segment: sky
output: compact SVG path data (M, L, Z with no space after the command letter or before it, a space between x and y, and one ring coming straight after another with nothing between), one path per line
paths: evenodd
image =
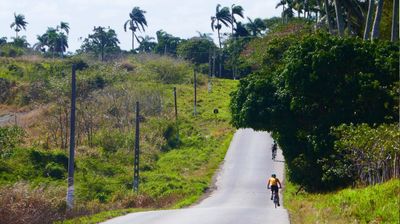
M9 27L13 21L15 13L24 15L28 23L26 31L22 30L18 35L27 37L28 42L32 45L37 42L36 37L44 33L48 27L56 27L61 21L68 22L70 27L69 40L69 51L73 52L81 46L82 42L82 38L86 38L93 30L94 26L98 26L109 27L115 30L120 41L120 47L128 51L131 47L131 32L124 32L123 25L129 18L129 14L135 5L146 11L145 15L148 25L144 33L137 34L141 36L148 35L152 37L156 37L156 31L161 29L175 36L186 39L198 35L197 31L204 33L212 33L210 17L215 13L216 4L229 7L233 4L240 5L244 8L244 16L253 19L258 17L263 18L269 18L280 15L280 10L274 8L279 0L238 0L234 1L224 0L150 0L0 0L0 37L4 36L8 38L15 37L15 32ZM218 36L216 33L212 35L214 39ZM224 28L224 32L228 32L229 28ZM245 23L248 19L242 19Z

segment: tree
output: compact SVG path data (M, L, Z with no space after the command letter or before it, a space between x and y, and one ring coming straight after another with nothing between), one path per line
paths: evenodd
M399 37L399 0L393 0L393 5L392 20L391 37L391 42L398 41Z
M60 54L62 56L68 47L68 37L62 32L60 32L58 26L56 29L51 27L49 27L46 32L42 35L38 35L37 38L38 42L33 46L35 50L42 51L40 52L44 52L48 51L51 52L53 58L56 52Z
M372 19L374 4L375 0L369 0L368 11L367 18L365 24L365 28L363 38L364 40L368 40L370 35L371 29Z
M139 36L138 39L140 39L139 43L139 47L137 49L138 52L144 52L148 53L153 51L157 44L157 43L152 40L156 39L147 35L145 37Z
M176 37L162 30L160 30L156 32L157 40L157 44L155 47L154 51L159 54L169 54L175 56L176 56L177 52L177 48L179 44L182 40L178 37Z
M69 28L69 23L61 21L60 24L61 25L58 25L56 29L59 30L64 30L67 35L69 34L70 26Z
M264 31L266 28L266 26L263 20L259 18L254 19L254 21L252 20L249 17L247 18L249 22L246 25L247 28L252 35L252 36L256 36L261 35L262 31Z
M216 29L218 34L219 46L219 48L222 48L220 31L222 27L221 23L225 25L227 27L229 27L229 24L231 24L232 17L231 15L228 7L224 7L221 9L220 10L221 5L219 3L216 7L216 11L214 16L211 17L211 27L213 31Z
M234 37L234 25L237 24L237 19L236 21L235 15L240 16L242 18L244 18L243 13L244 10L243 9L240 5L236 5L234 3L231 7L231 25L232 33L232 37Z
M382 15L383 4L383 0L378 0L377 6L376 9L375 17L373 27L372 26L371 40L377 39L379 36L379 27Z
M338 35L341 37L343 37L344 33L344 23L342 9L341 0L334 0L336 16L337 27L338 31Z
M18 14L14 13L14 21L11 23L10 28L14 28L14 29L16 33L16 38L18 38L18 32L22 30L22 29L26 30L26 25L27 27L28 22L25 21L25 16L21 14Z
M339 38L325 34L307 35L303 40L297 38L293 40L289 49L284 52L283 61L279 60L282 54L277 54L276 46L281 46L282 38L270 44L263 54L271 56L271 60L262 60L262 67L259 72L241 80L238 90L232 95L231 106L233 124L237 127L249 127L259 130L264 130L272 132L282 149L288 166L291 180L302 185L309 190L320 190L333 189L352 181L343 172L339 172L334 161L342 161L341 169L345 169L348 162L339 155L335 154L334 147L335 137L331 135L331 128L344 124L355 124L366 123L370 125L398 121L397 100L395 94L398 77L399 49L398 45L387 42L373 43L354 38Z
M210 62L209 61L210 53L210 50L215 49L216 47L212 40L209 40L205 38L195 37L194 37L182 42L178 45L177 52L178 56L190 61L195 64L197 65Z
M95 32L93 34L89 34L87 38L85 38L81 47L81 51L86 52L94 53L96 56L100 56L101 60L104 61L105 57L106 54L118 52L120 49L118 45L120 43L114 30L110 28L105 28L100 26L98 27L94 27L93 31Z
M146 19L144 15L147 12L142 10L138 7L134 7L130 13L129 15L130 19L129 19L125 22L124 27L125 32L127 31L127 27L129 23L129 29L131 30L132 34L132 50L134 50L134 39L136 38L137 41L140 42L138 38L135 33L137 31L145 31L145 25L147 28L147 23Z
M0 45L6 44L7 42L7 37L1 37L0 40Z

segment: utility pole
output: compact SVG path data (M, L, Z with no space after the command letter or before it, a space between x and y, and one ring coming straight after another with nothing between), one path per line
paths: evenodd
M196 75L196 71L194 68L194 115L195 117L197 113L196 109L197 103L197 84Z
M138 192L139 188L139 147L139 121L140 123L139 114L139 102L136 102L136 120L135 139L134 160L134 173L133 186L133 190L136 192Z
M75 139L75 121L76 99L76 68L74 64L72 67L71 94L71 104L70 125L70 149L69 153L68 170L68 185L66 201L67 203L67 209L70 209L69 210L73 208L74 198L74 161Z
M212 56L211 47L209 50L209 66L208 81L208 92L210 93L212 90L211 78L212 76L212 58L211 54Z
M176 137L179 142L179 132L178 117L177 102L177 97L176 88L175 86L173 90L174 92L174 102L175 114L175 118L177 131L177 135Z

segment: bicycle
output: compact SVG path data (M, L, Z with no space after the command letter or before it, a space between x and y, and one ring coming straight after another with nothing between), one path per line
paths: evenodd
M277 152L277 146L275 142L272 146L272 160L275 160Z
M273 191L273 202L276 209L278 205L279 206L280 206L279 203L279 192L278 195L276 191Z

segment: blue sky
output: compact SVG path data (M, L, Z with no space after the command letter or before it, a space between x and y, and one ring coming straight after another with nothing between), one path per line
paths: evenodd
M197 35L197 31L204 33L212 33L210 25L210 18L215 12L215 8L218 3L224 6L231 6L232 4L241 5L244 9L245 16L253 19L257 17L266 18L280 15L280 10L274 8L279 0L240 0L234 1L222 0L218 1L214 0L203 0L199 1L187 0L96 0L0 0L0 37L5 36L8 38L15 36L15 32L9 27L13 20L14 11L18 14L24 14L28 22L27 31L21 31L19 35L25 35L31 45L36 42L36 36L45 32L48 27L54 27L62 21L68 22L71 28L69 38L70 51L74 51L81 46L80 36L84 38L92 31L94 26L101 26L110 27L115 30L121 43L120 45L122 49L130 49L131 45L130 33L125 33L123 29L123 24L129 17L129 13L133 7L137 6L146 11L145 15L148 22L148 27L145 32L139 35L148 35L154 37L157 30L161 29L175 36L183 38L189 38ZM212 35L215 39L216 34Z

